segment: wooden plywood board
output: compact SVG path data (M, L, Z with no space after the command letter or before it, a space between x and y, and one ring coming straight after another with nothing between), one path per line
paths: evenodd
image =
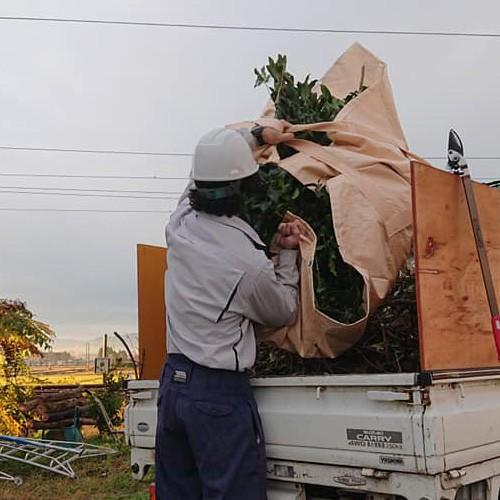
M491 326L491 318L462 183L458 176L413 161L412 170L413 204L415 240L421 369L428 370L499 367ZM476 199L497 295L500 299L500 191L475 182L473 187Z
M138 306L139 354L140 358L142 379L159 379L166 356L166 314L164 286L165 282L165 273L167 268L166 253L167 248L147 245L137 245Z

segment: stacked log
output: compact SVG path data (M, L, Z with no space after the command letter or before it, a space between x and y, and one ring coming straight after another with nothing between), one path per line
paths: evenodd
M96 425L96 420L88 417L91 407L88 399L84 397L82 388L62 389L40 388L35 391L35 397L20 406L21 411L26 415L32 429L57 429L73 425L75 419L75 415L78 409L79 415L79 421L80 425Z

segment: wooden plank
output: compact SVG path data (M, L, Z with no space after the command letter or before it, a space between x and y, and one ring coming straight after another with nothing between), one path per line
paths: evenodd
M421 370L430 370L499 367L491 326L490 314L463 186L458 176L428 166L418 162L412 162L412 178L419 327ZM500 290L500 191L474 181L473 186L497 296Z
M167 268L166 253L166 248L139 244L137 248L138 301L139 362L141 363L141 379L159 379L166 356L166 314L164 286L165 282L165 273Z

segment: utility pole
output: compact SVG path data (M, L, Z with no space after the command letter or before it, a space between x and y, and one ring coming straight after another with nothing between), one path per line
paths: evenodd
M103 341L103 347L102 351L103 351L102 355L103 357L107 357L108 341L108 335L106 334L104 334Z
M103 341L103 355L102 353L103 358L107 358L108 342L108 335L106 334L104 334ZM103 373L103 384L105 384L106 373Z

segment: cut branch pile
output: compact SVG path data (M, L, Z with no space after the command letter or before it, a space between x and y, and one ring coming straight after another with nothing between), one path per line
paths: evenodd
M254 376L291 376L362 373L409 372L419 371L419 356L415 282L414 274L401 274L392 292L371 318L363 337L358 343L342 355L334 359L305 359L296 354L280 349L270 344L260 344L257 353L257 358L254 368Z
M73 425L75 421L75 416L79 414L79 421L80 425L96 425L96 420L88 417L91 407L88 400L84 396L81 388L67 389L63 390L57 389L44 389L36 390L34 399L28 401L20 406L20 410L24 413L31 424L31 428L36 429L56 429Z

